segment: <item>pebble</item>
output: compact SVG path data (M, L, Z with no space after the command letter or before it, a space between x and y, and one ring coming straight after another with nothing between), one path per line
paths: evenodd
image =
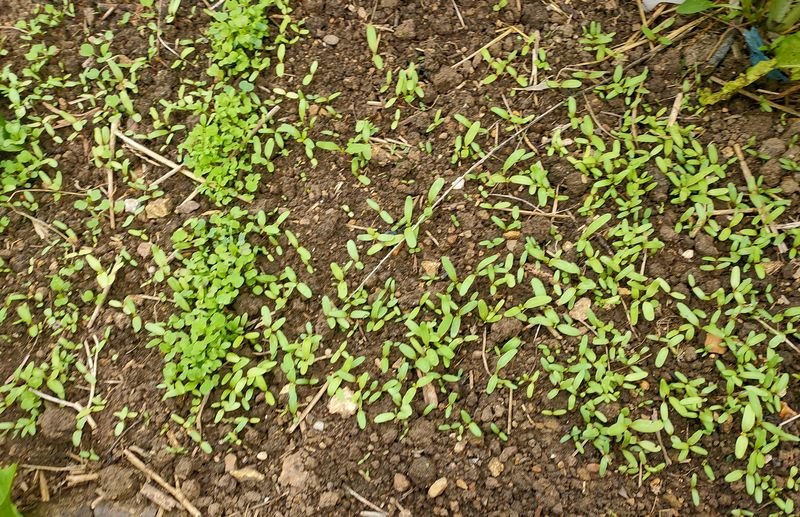
M99 473L99 484L106 498L112 500L123 500L134 496L138 490L140 485L136 471L114 465L104 468Z
M192 459L186 456L182 456L177 462L174 471L174 475L181 479L187 479L191 476L195 469Z
M175 208L175 213L183 215L191 213L200 208L200 204L193 200L189 200L182 203Z
M323 421L319 420L316 420L313 425L313 429L319 432L323 432L325 426Z
M263 451L261 452L259 452L256 457L259 461L264 461L268 459L268 453Z
M784 194L791 195L800 192L800 186L794 178L786 176L780 183L780 188Z
M393 486L396 492L406 492L410 487L410 482L406 476L401 473L394 473Z
M461 489L463 490L467 490L468 488L467 482L460 478L456 480L456 486Z
M152 244L146 241L140 243L137 247L136 251L138 255L144 259L148 258L151 254L151 250Z
M433 278L437 277L439 272L440 262L436 260L423 260L421 263L421 267L427 277Z
M339 501L340 497L338 493L331 491L323 493L320 497L319 504L318 504L320 508L329 508L335 506Z
M446 477L443 477L438 479L432 484L428 490L428 496L432 499L437 497L443 493L446 489L448 485L448 481Z
M128 198L123 201L124 205L125 212L130 213L134 213L141 208L141 203L138 199L132 198Z
M172 206L172 201L168 198L159 198L148 203L145 207L145 213L148 219L156 219L163 218L170 214Z
M778 157L785 153L787 149L787 145L783 138L769 138L762 142L759 148L759 152L765 154L771 158Z
M435 479L435 467L432 461L426 457L420 457L414 459L409 466L408 475L413 483L418 486L422 486L426 485Z
M488 468L490 472L493 477L497 477L503 472L505 468L503 463L497 458L491 458L488 464Z
M340 41L339 37L333 34L328 34L323 37L323 41L326 45L333 46L337 45Z
M413 19L409 19L404 21L398 26L396 28L394 32L395 37L401 40L410 40L416 38L416 30L415 23Z
M231 453L226 454L223 460L225 473L228 473L236 469L237 459L235 455Z
M301 453L295 453L286 457L283 462L281 472L277 482L281 485L288 486L295 488L300 488L304 487L309 476L305 469L303 462L303 458Z

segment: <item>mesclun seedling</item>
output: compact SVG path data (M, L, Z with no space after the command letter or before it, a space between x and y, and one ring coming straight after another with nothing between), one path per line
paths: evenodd
M588 26L583 26L583 35L579 41L584 46L584 50L595 52L595 59L599 61L608 56L613 56L613 52L607 46L611 44L616 33L603 33L600 23L595 21L591 21Z
M268 106L264 106L256 95L239 90L231 86L226 86L214 94L209 101L196 104L193 109L199 114L199 121L178 148L184 153L184 164L205 181L200 187L202 192L215 202L223 205L229 203L236 195L241 195L246 199L252 198L252 194L257 190L261 176L258 166L268 164L276 145L274 136L269 139L266 146L262 146L261 135L252 133L267 116ZM262 122L260 132L268 133Z
M382 58L378 52L379 38L375 26L371 24L367 24L366 29L366 36L368 47L372 55L372 61L376 69L383 70L384 66L384 63Z
M275 398L267 383L267 375L279 364L293 384L308 383L303 377L307 368L301 361L313 359L314 349L307 346L315 341L315 336L306 334L290 342L280 329L285 319L277 317L296 294L308 299L313 295L307 285L299 281L293 270L286 265L281 273L269 274L258 264L273 263L286 254L279 240L283 235L308 267L310 256L289 231L281 228L290 212L267 214L263 212L252 214L235 207L228 212L213 215L208 219L192 219L172 234L178 267L173 272L162 250L153 246L153 258L172 289L175 306L180 310L165 322L147 322L145 327L152 337L149 346L158 347L165 359L163 387L167 398L189 395L194 399L190 416L180 419L192 438L203 443L194 428L201 401L213 393L219 397L210 406L217 411L214 421L218 422L241 410L249 410L256 394L261 393L270 405L275 404ZM234 302L241 296L254 296L263 300L260 310L262 332L255 330L250 321L256 314L235 311ZM257 359L251 358L248 349L267 356ZM296 411L296 399L289 398L289 410Z
M292 19L288 0L226 0L224 9L219 11L207 10L214 20L206 32L211 48L209 53L212 63L208 70L208 75L218 80L243 78L252 83L260 72L270 67L274 58L276 75L280 76L284 74L284 59L287 46L296 43L306 31ZM279 15L281 22L274 25L269 18L273 15Z

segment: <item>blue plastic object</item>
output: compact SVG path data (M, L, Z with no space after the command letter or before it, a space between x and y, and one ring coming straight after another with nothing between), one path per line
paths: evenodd
M752 66L762 61L765 61L769 59L762 49L765 47L763 40L760 35L759 31L755 28L750 28L743 31L744 39L750 53L750 61ZM766 75L767 78L782 82L788 82L788 77L779 70L773 70Z

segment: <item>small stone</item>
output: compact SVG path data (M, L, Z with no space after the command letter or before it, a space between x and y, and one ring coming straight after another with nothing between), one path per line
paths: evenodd
M489 461L488 468L490 472L493 477L497 477L504 471L505 467L503 463L497 458L492 457Z
M762 165L759 172L764 179L764 184L770 187L775 187L780 183L786 173L777 158L772 158Z
M256 456L256 457L259 461L263 461L267 460L269 456L267 452L261 451Z
M695 251L705 258L707 256L711 257L715 257L719 256L719 252L715 245L714 239L706 233L701 233L696 236L694 247Z
M175 208L175 213L183 215L191 213L199 209L200 205L195 200L189 200L182 203Z
M396 492L406 492L410 487L410 482L404 474L400 473L394 473L393 486Z
M447 93L458 85L462 80L462 76L449 66L444 66L433 76L432 81L434 88L438 93L443 94Z
M383 8L388 9L393 9L397 8L399 4L399 0L381 0L380 6Z
M323 37L323 41L326 45L333 46L337 45L340 41L339 37L333 34L328 34Z
M99 473L99 484L106 498L112 500L122 500L130 498L134 496L138 490L139 484L136 471L115 465L103 469Z
M75 429L76 424L73 411L72 413L69 409L47 404L40 418L38 426L44 436L50 440L59 441L67 439Z
M408 470L408 475L412 482L417 486L425 486L434 480L436 475L435 467L430 459L425 456L413 459Z
M404 21L395 29L394 34L398 39L403 40L410 40L415 38L416 34L415 23L413 19L408 19Z
M193 462L191 458L183 456L177 461L174 472L174 475L180 479L188 479L194 471L195 467Z
M497 479L493 477L490 477L486 479L485 485L487 489L494 490L500 487L500 483Z
M137 246L136 253L141 257L145 259L149 257L151 254L152 243L144 241Z
M314 430L319 432L323 432L324 430L325 425L323 421L319 420L318 420L314 422L313 426L312 426Z
M200 484L197 480L193 479L189 479L181 484L181 491L187 499L191 501L196 500L200 495L202 491Z
M283 462L281 472L278 481L279 484L284 485L288 485L294 488L302 488L305 484L309 476L304 467L301 453L295 453L286 457Z
M787 151L787 147L786 142L781 138L769 138L762 142L759 148L759 152L764 154L772 158L777 158Z
M779 187L784 194L791 195L800 192L800 186L794 178L787 176L780 183Z
M504 318L492 325L489 337L489 342L492 346L496 344L502 344L521 333L524 328L524 324L519 320L515 318Z
M664 224L659 227L659 236L663 241L668 242L674 241L678 238L678 234L675 231L673 225Z
M323 493L320 497L318 505L321 508L329 508L335 506L339 501L340 497L338 493L332 491L328 491Z
M463 479L460 478L456 480L456 486L461 489L463 490L467 490L468 489L468 485L467 484Z
M692 259L694 256L694 251L690 249L688 250L687 250L682 253L681 254L682 257L688 259Z
M428 490L428 494L429 498L435 498L442 494L446 489L448 485L448 481L446 477L443 477L438 479L432 484Z
M148 219L158 219L166 217L170 214L172 206L171 199L164 197L149 202L145 207L145 213Z
M435 260L423 260L421 263L421 267L423 271L427 277L433 278L437 277L439 272L440 262Z
M225 473L229 473L236 469L237 459L235 455L231 453L226 454L223 460L224 466Z
M128 198L123 201L124 207L125 212L130 213L135 213L141 208L141 204L140 200L132 198Z

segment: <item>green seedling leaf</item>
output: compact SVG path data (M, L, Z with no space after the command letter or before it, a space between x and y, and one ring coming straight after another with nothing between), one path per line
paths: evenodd
M395 419L395 414L391 412L385 412L380 414L379 414L374 418L374 422L378 424L389 422Z
M699 13L715 7L715 3L710 0L685 0L683 4L679 5L676 10L677 13L683 15L689 15Z
M458 282L457 274L456 270L453 264L447 256L441 256L441 262L442 266L449 279L453 282Z
M629 428L635 431L642 433L655 433L664 429L664 424L660 420L638 419L630 423Z
M597 232L603 226L608 223L612 217L611 213L606 213L596 218L586 229L581 237L581 240L588 240L590 236Z
M566 273L576 275L580 275L580 268L576 264L566 261L562 259L553 259L550 261L550 265Z
M752 407L749 405L745 406L742 417L742 433L746 433L753 429L755 422L756 418L755 413Z
M747 451L748 445L748 437L744 434L740 434L736 441L735 448L735 455L737 459L743 459Z

